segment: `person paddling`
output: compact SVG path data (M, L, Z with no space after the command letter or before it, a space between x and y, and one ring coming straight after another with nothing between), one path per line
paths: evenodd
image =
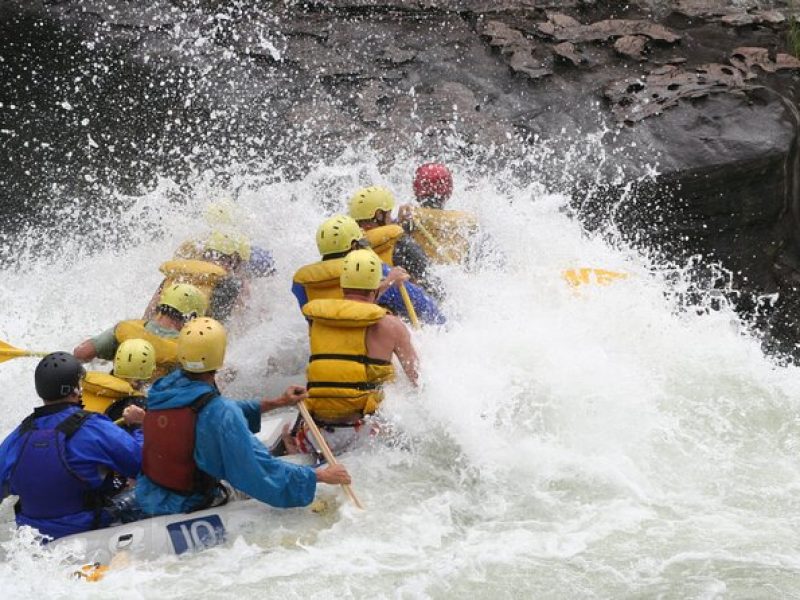
M374 303L382 277L382 261L372 250L363 249L351 252L344 258L340 284L345 297L312 300L304 306L303 313L310 321L310 357L307 369L308 409L335 455L353 447L365 436L376 430L364 419L376 411L384 397L383 384L394 379L393 357L397 357L404 372L414 386L418 382L418 359L408 328L398 317L388 314L386 310ZM302 423L294 436L284 434L284 442L288 450L312 453L320 452Z
M301 309L310 300L321 298L342 298L343 294L340 285L340 278L345 257L352 251L369 247L369 242L356 221L350 217L341 215L334 215L323 222L317 230L316 241L321 260L300 268L294 275L292 289ZM408 281L408 274L400 267L391 268L384 263L381 268L383 277L377 292L377 303L395 313L409 319L409 314L399 290L399 285L405 285L413 307L422 322L428 324L444 324L446 320L435 300L418 286Z
M453 192L453 177L448 167L441 163L425 163L417 168L413 184L413 190L419 206L403 205L399 211L399 219L405 229L435 264L465 263L469 259L473 245L478 243L479 229L476 217L468 212L444 209Z
M151 378L156 368L156 353L151 343L141 339L127 339L120 344L115 355L112 374L94 371L87 372L82 384L83 398L83 405L86 410L103 414L113 421L120 419L125 409L132 405L144 408L146 398L144 387Z
M115 490L113 473L135 478L141 467L142 432L128 434L104 416L81 409L81 381L85 373L80 361L64 351L46 355L39 363L34 374L36 391L45 404L35 409L0 445L0 500L9 495L20 496L15 508L16 526L29 525L51 539L108 526L114 518L109 509L111 496ZM131 425L141 421L144 411L129 406L122 414L126 424Z
M444 295L441 282L429 272L430 260L421 247L410 236L406 235L402 227L394 222L391 214L395 204L394 196L387 188L376 186L371 186L357 191L351 198L349 204L349 216L356 220L364 232L370 246L380 257L383 262L391 266L399 266L404 268L414 282L419 284L429 293L438 299Z
M178 283L165 288L161 294L154 317L149 320L133 320L123 321L95 337L85 340L72 351L76 358L84 362L99 358L107 360L113 359L120 344L128 339L143 339L149 342L155 350L157 367L153 374L153 378L163 375L174 369L177 363L176 350L176 340L181 329L185 323L196 317L205 315L208 303L204 294L193 285Z
M197 510L225 502L226 492L219 482L223 479L236 489L262 502L281 508L305 506L313 501L317 483L350 484L350 476L342 464L315 469L291 464L276 459L253 434L260 430L261 413L280 407L295 404L307 396L303 387L289 386L279 398L236 402L222 395L217 388L216 373L223 366L227 340L225 327L211 318L199 318L186 325L179 335L177 353L181 368L154 383L149 393L147 414L144 421L143 475L137 480L136 497L140 507L146 515L170 514Z
M158 299L163 290L176 283L185 283L193 285L203 292L208 300L207 315L221 321L229 319L234 310L243 307L249 297L251 275L247 267L250 263L252 252L250 241L245 235L231 231L215 231L205 240L202 254L196 259L187 259L177 258L164 263L159 267L165 278L154 294L145 312L145 318L149 318L158 303Z

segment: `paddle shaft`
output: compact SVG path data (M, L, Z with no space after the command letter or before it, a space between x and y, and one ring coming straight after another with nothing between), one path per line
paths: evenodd
M309 428L321 451L325 459L329 465L334 465L338 464L335 458L307 408L304 401L300 401L297 406L305 422ZM360 509L365 509L349 484L341 484L345 492L353 503Z
M414 228L420 231L432 247L437 254L444 259L450 262L458 262L450 249L444 248L440 245L427 228L417 221L414 221Z
M412 324L415 329L419 329L420 326L417 314L404 283L400 281L399 290L402 298L410 320Z

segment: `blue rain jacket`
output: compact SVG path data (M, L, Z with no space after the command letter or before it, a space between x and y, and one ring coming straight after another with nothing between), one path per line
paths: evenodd
M252 434L260 430L261 418L259 401L235 401L219 396L210 402L197 416L194 459L201 470L217 479L224 479L235 488L264 503L281 508L304 506L312 503L316 490L316 473L311 467L290 464L272 457L267 448ZM188 379L179 368L155 382L148 393L148 410L170 409L187 406L203 395L215 389L209 384ZM149 515L170 514L191 511L203 501L203 493L186 496L168 490L156 484L143 475L137 480L136 493L137 501L144 512Z
M103 415L95 414L86 420L80 429L66 441L64 455L70 469L93 489L103 491L105 487L112 493L107 476L112 471L127 477L135 477L141 469L142 433L140 429L130 433L119 427ZM44 519L35 519L17 513L16 520L18 526L28 525L55 539L68 535L87 531L93 528L95 512L91 510L83 510L63 517ZM0 444L0 500L11 494L10 479L20 455L23 441L17 428ZM60 403L38 407L34 412L36 428L41 429L51 429L80 409L79 405ZM101 515L100 526L105 528L112 518L104 511ZM40 483L45 489L49 482L43 477ZM43 464L41 471L46 473L47 467ZM58 494L53 494L54 502L59 498ZM54 512L58 512L58 507L54 507Z
M252 246L250 260L244 266L246 273L252 277L267 277L275 274L276 270L275 261L271 251L265 249L257 246Z
M410 282L406 282L405 286L420 322L426 324L441 325L446 323L446 319L439 309L436 301L432 298L419 286ZM391 286L379 299L377 303L391 311L393 314L403 316L408 319L408 313L399 290L396 286ZM301 309L309 301L303 284L293 283L291 291L295 296ZM389 273L390 267L384 263L383 268L384 277Z

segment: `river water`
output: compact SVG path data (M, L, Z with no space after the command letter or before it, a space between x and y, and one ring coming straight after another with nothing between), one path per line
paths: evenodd
M26 534L14 534L11 501L0 508L0 587L3 597L180 598L328 598L573 597L634 598L797 597L800 572L798 372L778 365L762 355L758 343L728 308L682 307L676 303L688 281L682 274L585 234L565 209L567 198L535 182L515 186L505 177L478 177L465 165L458 169L454 207L475 211L503 256L468 273L453 267L438 270L448 289L449 326L413 333L423 363L422 386L417 392L400 382L390 389L383 411L403 433L398 445L365 448L343 457L367 511L358 511L331 487L321 491L332 507L320 515L305 509L269 512L258 531L200 554L131 563L93 584L70 580L64 554L39 550ZM140 315L161 277L156 268L181 241L203 230L202 211L207 199L220 195L211 176L181 186L165 180L148 195L116 199L123 209L97 210L97 231L75 239L70 224L83 217L66 204L62 209L66 225L55 231L23 231L9 237L6 249L23 258L2 271L0 338L22 347L45 350L65 349L121 319ZM341 209L350 192L362 184L387 183L407 199L414 163L402 160L380 173L376 165L351 158L314 169L303 181L286 182L240 177L237 203L241 225L257 243L275 251L278 275L258 282L250 308L231 327L228 362L239 374L225 392L238 398L279 391L287 382L302 382L307 330L288 287L295 268L315 259L314 232L325 211ZM35 360L19 359L0 365L5 408L0 419L0 433L7 434L37 403L31 379ZM562 269L582 266L622 270L631 276L610 286L588 286L575 291L564 283Z

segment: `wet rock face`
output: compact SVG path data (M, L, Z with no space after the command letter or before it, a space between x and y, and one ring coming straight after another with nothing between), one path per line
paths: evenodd
M5 222L31 214L41 219L54 185L89 200L103 197L105 186L134 191L161 172L179 178L190 170L248 161L300 173L307 161L333 155L351 143L371 139L376 151L392 156L404 148L425 160L453 152L444 142L455 131L471 153L492 145L523 146L534 134L559 151L566 135L578 139L602 127L610 128L602 143L630 181L656 167L660 178L630 205L614 208L629 232L644 232L648 242L676 256L699 252L732 268L736 284L758 293L793 294L800 274L800 200L796 191L797 80L800 64L785 45L791 4L777 0L638 0L623 3L599 0L334 0L304 2L221 0L7 0L0 2L0 112L0 157L9 176L0 178L0 199L14 205ZM588 226L602 226L617 195L611 185L575 210ZM777 307L772 320L789 340L798 309ZM579 189L582 165L573 166ZM585 179L594 179L594 165L588 165Z

